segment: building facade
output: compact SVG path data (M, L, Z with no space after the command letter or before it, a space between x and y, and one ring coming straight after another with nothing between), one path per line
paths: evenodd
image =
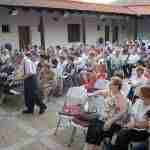
M44 32L45 48L47 48L52 45L52 46L59 45L70 45L78 43L83 43L83 34L85 34L85 44L95 45L97 41L101 38L105 41L107 40L119 43L121 43L127 39L133 39L133 34L132 30L134 26L133 20L128 17L116 16L112 18L111 16L100 16L84 14L85 15L77 14L71 14L65 15L60 13L56 11L51 13L47 11L38 12L37 10L31 9L29 10L17 9L17 14L14 15L10 14L10 10L7 8L0 8L0 46L4 46L6 43L10 43L14 49L22 48L22 45L32 44L33 45L41 45L41 37L39 29L40 23L40 17L42 14L43 18ZM83 30L83 16L84 18L85 28Z
M59 45L68 45L84 43L83 44L95 45L97 41L101 39L105 42L110 41L116 44L122 44L125 40L142 39L149 39L150 37L149 19L150 9L150 5L134 5L117 6L111 5L107 5L91 3L74 2L73 0L62 0L58 1L54 0L48 1L47 0L39 1L39 3L34 3L36 2L32 0L24 1L16 0L12 0L12 2L6 1L0 1L0 46L4 46L5 44L10 43L14 49L24 48L29 44L41 46L45 49L52 45L52 46Z

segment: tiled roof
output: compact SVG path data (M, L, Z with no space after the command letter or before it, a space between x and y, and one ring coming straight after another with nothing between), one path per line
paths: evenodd
M131 10L133 9L129 9L126 7L120 6L108 5L92 3L86 3L80 2L69 0L0 0L0 5L7 6L15 6L32 7L50 8L67 9L75 10L90 11L94 11L106 13L124 14L129 14L131 15L135 13Z
M150 15L150 4L145 5L141 5L137 4L139 5L130 5L126 7L131 10L133 12L134 11L136 15Z
M142 2L141 0L136 0L136 3L128 3L128 5L114 5L110 4L108 5L104 4L90 3L83 2L80 0L0 0L0 6L4 6L25 7L46 8L50 8L65 9L75 10L88 11L98 12L105 13L123 14L134 15L150 15L150 1L147 0ZM134 0L128 0L131 2Z

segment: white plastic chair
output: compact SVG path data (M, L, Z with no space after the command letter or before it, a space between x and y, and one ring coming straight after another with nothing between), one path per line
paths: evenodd
M74 138L76 134L77 129L81 130L81 133L83 133L84 137L85 138L88 127L89 122L82 120L80 120L76 118L74 118L71 122L71 124L73 127L72 133L70 139L68 146L71 147L72 143L74 142ZM104 98L101 96L95 96L97 97L93 97L87 98L86 103L87 106L88 104L88 108L85 109L88 110L90 112L95 112L97 114L101 114L103 107L104 102ZM108 82L107 80L97 80L94 87L96 89L103 89L107 88Z
M64 104L61 111L59 112L58 113L58 120L56 129L54 133L56 136L59 127L60 127L61 124L63 120L65 120L65 124L64 125L63 123L63 127L65 127L65 125L68 122L69 127L71 124L71 120L73 119L74 115L73 115L68 112L69 113L64 112L64 107L66 104L69 105L76 105L80 104L81 106L84 105L85 102L87 98L86 99L87 95L86 97L86 91L84 87L82 86L80 87L73 87L69 89L66 95L66 101L65 99Z

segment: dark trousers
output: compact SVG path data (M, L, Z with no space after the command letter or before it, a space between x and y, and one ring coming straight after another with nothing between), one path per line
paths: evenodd
M144 141L149 137L149 133L145 130L139 130L141 131L134 129L122 129L118 134L115 145L113 146L113 150L128 150L128 147L131 142L140 142Z
M32 75L34 76L28 77L29 78L25 79L24 84L24 92L25 104L28 110L32 112L34 111L34 108L35 104L41 108L42 108L46 105L42 102L42 100L39 93L40 93L39 87L38 84L36 75Z
M128 71L128 78L130 78L132 74L132 70L134 67L134 65L133 64L129 64L127 65Z
M100 143L105 139L103 138L109 137L111 139L114 134L115 133L119 131L120 131L121 128L120 125L114 124L116 123L112 124L112 125L110 129L106 131L103 129L104 125L104 122L100 120L96 119L91 121L89 126L88 129L86 138L86 142L89 144L98 145L102 144Z
M122 67L123 71L125 77L128 78L129 76L128 64L124 64Z

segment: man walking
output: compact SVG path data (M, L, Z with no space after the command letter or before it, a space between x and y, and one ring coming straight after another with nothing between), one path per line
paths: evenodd
M36 65L32 60L32 55L30 51L29 50L26 54L26 56L21 55L22 62L23 66L24 74L24 94L25 104L27 108L27 109L23 111L23 113L28 114L32 114L34 113L34 109L35 103L40 109L39 114L43 114L45 111L47 107L46 106L42 101L39 94L40 92L39 93L39 88L37 78Z

